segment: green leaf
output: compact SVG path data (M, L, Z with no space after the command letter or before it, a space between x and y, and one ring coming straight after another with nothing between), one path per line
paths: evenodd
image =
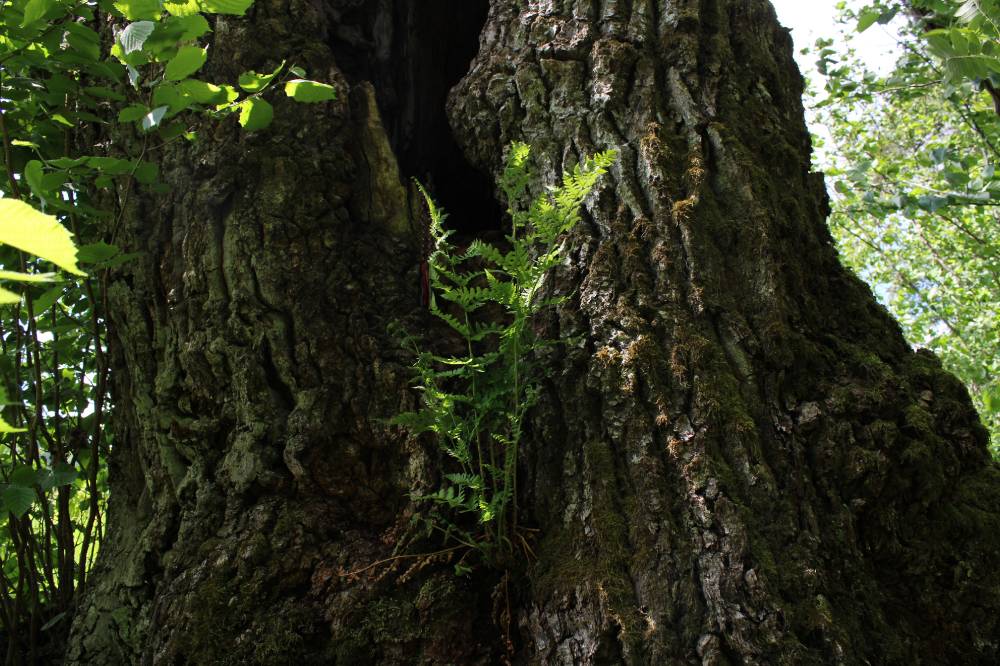
M196 39L211 31L208 21L200 14L195 13L190 15L180 16L176 16L168 19L163 23L176 25L183 30L178 41L188 41Z
M2 287L0 287L0 305L8 305L17 303L21 301L21 296L17 293ZM4 430L0 426L0 432L9 432Z
M26 431L26 428L18 428L11 425L4 419L0 416L0 433L13 433ZM5 391L1 385L0 387L0 407L12 404L8 398Z
M229 101L227 92L225 88L203 81L195 79L187 79L177 84L177 88L180 93L190 97L198 104L215 105Z
M9 477L9 483L30 488L38 481L38 471L30 465L26 464L22 464L15 467Z
M203 11L210 13L238 15L242 16L253 3L253 0L198 0Z
M969 55L971 52L971 44L967 35L960 29L952 29L949 35L951 41L954 54L960 56Z
M86 159L87 165L98 170L108 175L126 175L132 172L135 166L134 162L130 160L100 156L91 156Z
M924 33L922 36L934 52L941 56L947 56L951 51L951 46L950 31L945 29L935 29Z
M882 11L874 7L867 7L861 11L857 26L857 32L862 33L864 32L880 19Z
M45 199L44 192L42 187L43 175L43 164L38 160L32 160L27 162L24 168L23 175L33 193L44 201Z
M247 131L257 131L265 128L271 124L273 117L273 108L269 102L259 98L249 98L239 104L240 109L239 122Z
M74 466L63 462L55 464L51 469L52 476L55 486L62 486L71 485L76 479L78 475L78 471Z
M4 197L0 202L0 242L7 244L51 262L71 273L78 275L84 275L75 262L76 248L71 235L54 216L41 213L26 203Z
M50 308L62 297L65 290L64 285L58 285L44 292L38 297L33 300L33 308L36 314L47 311Z
M95 63L99 61L101 57L101 39L97 32L90 28L80 23L74 22L63 23L66 36L66 42L77 52Z
M56 167L60 169L73 169L87 164L89 159L88 157L71 158L63 157L61 158L57 158L49 161L50 166Z
M972 21L980 11L979 4L980 0L966 0L955 12L955 18L961 22L967 23Z
M63 620L67 617L67 611L64 611L57 614L40 628L40 632L44 632L50 629Z
M129 21L144 20L159 20L161 13L160 0L115 0L114 5Z
M125 123L134 122L140 120L150 111L146 106L139 104L134 104L126 107L121 110L118 115L118 122Z
M262 90L280 73L284 66L283 61L271 74L259 74L252 70L244 73L239 76L238 83L241 88L250 93L255 93Z
M164 82L156 87L153 94L153 103L156 107L163 106L167 106L171 115L178 113L189 107L195 100L191 97L184 94L179 85Z
M45 493L55 486L54 476L51 469L40 469L38 476L38 483L43 493Z
M16 428L10 424L2 417L0 417L0 433L26 432L27 428ZM10 400L7 397L7 392L0 386L0 407L11 404Z
M151 21L136 21L128 25L118 36L118 41L121 45L124 53L127 55L133 52L141 50L143 45L153 32L155 28L155 23Z
M0 416L0 434L13 433L25 432L27 428L21 428L15 427L9 423L4 419Z
M1 495L5 509L16 516L14 517L21 518L28 511L36 499L36 494L34 489L12 484L9 484Z
M240 94L236 87L226 84L220 86L226 95L225 100L217 106L217 110L228 106L240 98Z
M9 280L30 283L38 283L51 282L58 276L54 273L26 273L4 270L0 270L0 280Z
M173 81L179 81L185 79L199 70L204 64L207 58L207 49L191 46L184 46L179 49L177 55L172 58L166 66L165 75L166 80Z
M50 195L54 194L72 179L68 173L61 171L43 174L41 185L42 191Z
M159 168L157 164L151 162L143 161L142 160L133 172L133 177L140 183L147 185L154 183L159 175Z
M134 260L142 256L143 253L122 253L101 264L102 268L113 268L124 264Z
M143 116L141 124L143 129L147 131L151 130L158 126L166 114L169 108L168 106L160 106L153 109Z
M22 26L27 26L43 18L48 12L56 4L55 0L29 0L25 6L23 16Z
M197 0L167 0L164 4L165 9L174 16L183 17L194 15L201 11L200 2Z
M176 138L182 135L188 134L188 129L186 124L182 122L173 122L167 125L161 125L157 130L158 135L165 141L168 141Z
M111 245L102 241L96 243L88 244L80 247L77 253L77 259L82 263L101 263L110 259L118 254L120 250L117 246Z
M303 79L295 79L286 83L285 90L286 95L298 102L309 103L313 103L327 101L335 99L336 95L335 89L331 85Z

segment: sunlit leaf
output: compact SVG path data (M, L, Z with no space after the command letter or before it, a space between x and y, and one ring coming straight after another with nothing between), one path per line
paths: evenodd
M155 28L155 23L151 21L137 21L129 24L118 36L118 40L121 45L125 55L142 49L143 45L153 32Z
M164 8L170 13L175 16L188 16L196 14L201 11L201 3L197 0L167 0L164 4Z
M122 12L126 19L131 21L144 20L158 20L161 14L161 9L160 0L115 0L114 4L115 8Z
M0 286L0 305L6 305L18 303L21 301L21 296L17 293ZM4 430L0 429L0 433Z
M130 64L126 65L126 69L130 85L137 89L140 81L141 81L141 76L139 72L135 67Z
M141 124L143 129L148 131L158 126L167 112L169 108L168 106L160 106L151 110L143 116Z
M255 131L263 129L267 127L271 124L273 117L273 108L269 102L259 98L249 98L240 103L240 107L239 124L249 131Z
M979 4L980 0L967 0L955 11L955 16L959 21L966 22L971 22L979 13L980 9Z
M76 249L71 235L54 216L41 213L26 203L4 197L0 202L0 242L7 244L51 262L71 273L78 275L85 275L76 264Z
M211 13L224 14L243 15L247 10L253 4L253 0L198 0L203 11Z
M177 84L177 89L184 95L190 96L197 104L216 105L228 101L228 94L225 88L203 81L195 79L186 79Z
M0 270L0 280L7 280L31 283L39 283L50 282L59 277L54 273L26 273L4 270Z
M285 90L286 95L292 98L296 101L306 103L313 103L327 101L335 99L336 93L334 87L328 84L302 79L296 79L286 83Z
M188 77L198 71L205 64L207 57L207 49L193 46L184 46L179 49L177 54L167 63L164 76L168 81L179 81Z
M271 74L259 74L253 70L245 72L239 76L238 83L241 88L250 93L254 93L258 92L267 86L283 69L284 63L282 62Z

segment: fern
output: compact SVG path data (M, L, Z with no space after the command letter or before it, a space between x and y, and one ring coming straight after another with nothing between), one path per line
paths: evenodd
M499 185L507 200L511 226L506 250L478 239L461 251L449 242L453 232L444 227L445 215L419 184L430 214L429 232L434 245L427 262L432 295L428 310L461 338L465 352L459 356L444 356L420 349L412 338L406 338L416 354L414 369L422 399L419 411L398 415L393 421L415 435L430 433L440 451L456 465L454 470L444 474L442 487L429 494L415 495L413 499L431 504L424 516L428 533L436 533L478 551L485 562L496 565L500 558L511 553L517 528L517 466L527 413L537 401L543 370L532 360L535 350L555 342L536 338L529 322L542 311L560 302L559 298L541 298L547 274L563 260L563 237L580 221L580 206L615 159L614 150L591 156L564 175L561 185L532 200L527 193L532 179L528 166L530 147L516 142L511 148ZM464 524L462 516L474 518L474 525Z

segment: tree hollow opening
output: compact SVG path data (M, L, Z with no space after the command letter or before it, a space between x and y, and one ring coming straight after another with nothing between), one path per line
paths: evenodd
M374 85L382 121L404 178L414 177L427 187L436 201L449 214L448 225L462 236L477 236L501 228L503 211L495 196L492 177L476 169L468 162L453 135L445 110L448 93L466 73L479 48L479 37L488 16L489 0L394 0L363 3L357 8L337 12L333 48L338 65L351 80L370 80Z

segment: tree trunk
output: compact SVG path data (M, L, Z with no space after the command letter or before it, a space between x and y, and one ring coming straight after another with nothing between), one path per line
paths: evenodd
M161 164L169 195L130 195L113 242L144 255L112 276L109 291L116 410L108 536L88 595L75 619L68 664L498 663L593 664L899 664L996 663L1000 656L1000 476L965 390L928 352L913 352L866 286L841 267L824 221L827 205L823 179L810 171L810 148L790 39L765 0L258 0L248 20L217 20L209 65L221 81L288 59L338 87L339 100L323 107L278 102L275 126L257 135L205 122L199 144L166 147ZM424 333L433 325L419 302L419 247L407 177L428 181L464 236L484 234L502 225L492 184L510 140L530 142L542 185L593 151L615 148L620 158L568 241L570 259L550 284L569 299L538 327L566 343L544 360L551 373L522 457L520 511L531 528L526 560L505 574L480 569L458 578L444 557L400 560L350 575L392 555L415 509L407 492L434 481L442 466L430 446L407 438L384 420L414 406L407 355L389 324Z

